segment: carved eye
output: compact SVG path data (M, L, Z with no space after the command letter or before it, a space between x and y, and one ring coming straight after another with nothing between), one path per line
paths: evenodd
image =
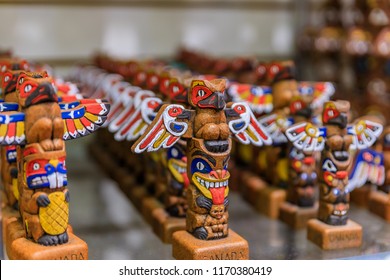
M334 117L334 112L331 110L328 111L328 116L330 117Z
M317 177L317 174L314 172L311 173L311 177L314 181Z
M154 75L151 79L152 84L153 83L157 83L158 82L158 78L155 76Z
M171 151L171 153L172 157L177 158L177 157L179 153L177 149L176 148L172 148Z
M169 85L169 80L165 80L164 83L164 84L167 88Z
M20 85L24 82L24 78L23 77L19 79L19 85Z
M173 89L172 89L174 93L180 92L179 91L179 87L178 86L174 86Z
M33 170L35 170L35 171L40 169L40 164L38 163L34 163L33 166Z
M28 86L27 84L24 88L24 91L27 93L31 91L32 87L29 83Z
M333 173L337 171L337 169L335 165L331 160L327 159L326 159L323 164L322 168L326 171L333 172Z
M296 102L294 105L297 110L300 110L302 108L302 104L300 102Z
M1 69L1 72L5 72L6 70L6 66L4 64Z
M266 73L266 69L265 66L261 65L263 66L259 66L257 69L258 74L260 75L264 75Z
M301 173L300 177L302 177L300 178L305 181L309 178L308 177L307 173Z
M270 69L270 71L273 75L274 74L278 73L280 69L279 70L279 66L275 65L272 65Z
M9 76L5 76L4 79L5 82L7 82L11 79L10 78Z
M196 165L196 167L198 170L202 170L206 167L205 166L202 162L198 162Z
M203 97L205 95L205 91L203 89L199 89L197 93L198 96Z

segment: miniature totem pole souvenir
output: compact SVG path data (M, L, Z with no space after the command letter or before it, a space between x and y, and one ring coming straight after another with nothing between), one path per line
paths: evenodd
M381 137L380 141L382 146L384 171L384 177L383 184L378 185L378 190L370 192L369 203L369 207L370 211L374 213L389 222L390 220L390 128L388 125L384 130Z
M317 216L318 205L315 204L318 184L317 177L317 166L318 152L310 151L302 151L291 145L290 145L288 153L289 165L289 184L287 188L287 194L286 201L280 207L280 219L292 227L297 229L306 227L306 224L308 220ZM313 114L311 107L313 96L306 95L293 99L290 105L290 113L294 123L298 123L303 121L312 122Z
M12 145L19 145L18 150L18 189L20 194L19 207L21 217L8 225L6 235L6 249L10 259L86 259L88 256L86 243L70 233L68 225L69 195L67 188L67 179L65 161L66 155L64 141L84 136L93 132L104 122L110 106L100 100L82 100L71 103L59 103L50 77L41 73L26 72L20 74L17 82L16 89L19 111L0 113L1 127L0 144L5 146Z
M319 209L317 219L312 219L308 221L308 238L319 246L324 249L339 249L360 246L362 241L362 227L358 224L348 219L347 213L349 208L349 194L346 188L348 181L348 170L351 164L351 160L350 149L363 149L371 146L382 132L382 126L374 122L361 119L354 125L347 125L347 115L350 109L350 105L348 101L339 100L337 101L330 101L325 103L323 113L323 127L318 128L312 124L306 122L302 122L295 125L286 130L286 135L296 148L305 151L322 151L320 163L321 169L319 173L320 190Z
M189 103L194 109L189 110L181 105L163 105L147 130L132 146L132 150L137 153L171 147L181 138L187 139L187 173L190 183L187 191L188 207L186 221L187 232L183 231L176 231L173 236L173 253L175 258L184 259L214 259L219 254L230 256L234 254L238 258L248 258L248 250L246 241L228 229L228 209L229 173L226 168L230 155L231 143L230 134L234 134L242 143L259 145L271 143L271 139L257 122L248 106L244 103L232 103L227 109L223 96L227 82L221 78L220 80L192 80L188 97ZM209 249L203 250L195 247L204 247ZM200 240L209 240L208 242Z

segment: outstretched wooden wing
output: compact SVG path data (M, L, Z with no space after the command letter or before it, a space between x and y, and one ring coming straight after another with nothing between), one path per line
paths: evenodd
M383 125L367 120L359 120L356 124L348 126L347 129L348 134L353 135L353 141L349 148L353 149L365 149L371 146L378 138L381 134L383 130Z
M133 90L124 100L126 102L125 107L109 124L108 128L110 132L114 133L118 131L120 128L127 125L131 117L134 113L135 112L137 107L140 106L141 102L146 98L150 97L154 97L156 95L151 91L147 90L137 90L140 89L141 88L136 87L133 89L138 91L134 92ZM133 96L135 97L130 97Z
M170 105L166 104L161 107L156 116L143 135L136 141L132 147L132 151L136 153L141 153L146 150L147 152L155 151L161 148L168 148L174 145L181 137L185 135L191 124L190 120L193 119L194 111L190 110L186 110L182 105Z
M155 97L149 97L142 100L141 104L136 108L134 112L129 118L128 122L118 130L114 137L117 141L121 141L125 139L125 138L129 141L135 140L144 133L147 128L151 123L154 119L156 117L157 113L156 109L162 104L162 99Z
M227 90L227 94L231 96L233 101L238 102L244 101L248 103L253 112L257 115L265 114L269 113L273 110L272 97L272 91L271 87L263 86L258 86L249 84L233 83L229 83L229 86Z
M0 101L0 112L19 111L18 110L19 106L18 103L8 102L6 102Z
M362 186L367 183L371 183L377 186L383 185L385 179L385 175L384 158L383 154L375 151L371 149L365 149L358 152L355 158L353 167L349 175L349 181L346 189L350 192L356 188L360 188Z
M106 101L98 99L85 99L70 103L66 105L64 104L60 106L65 109L62 110L62 117L64 124L64 134L63 139L68 140L77 138L85 136L96 130L103 124L106 119L110 109L110 105Z
M272 140L274 145L279 145L285 143L289 142L288 141L284 133L285 130L293 123L292 119L281 116L278 114L270 114L272 115L262 117L258 119L258 121L271 137Z
M326 128L319 128L308 122L302 122L297 124L296 124L287 129L285 133L288 139L297 149L309 152L316 151L322 151L325 145Z
M26 139L25 134L25 128L24 130L25 125L24 120L25 122L25 114L20 112L10 111L12 112L0 112L0 145L21 145L25 144Z
M227 120L229 125L230 130L239 142L243 144L252 144L257 146L268 145L272 145L272 140L270 136L267 132L265 128L258 122L248 104L242 102L238 102L232 104L230 111L226 111Z

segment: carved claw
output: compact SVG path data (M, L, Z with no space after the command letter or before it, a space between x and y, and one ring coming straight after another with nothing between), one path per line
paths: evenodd
M65 196L65 201L69 203L70 199L70 195L69 191L66 191Z
M67 243L69 239L67 232L63 232L65 233L58 235L58 243L61 244Z
M196 202L199 207L206 208L204 209L210 210L212 206L212 201L209 199L203 196L200 196L196 198Z
M40 244L46 246L50 246L57 245L59 242L58 236L52 235L46 235L48 234L44 235L38 239L38 244Z
M40 195L37 199L37 201L36 201L38 206L41 207L46 207L50 204L50 200L46 194L44 194Z
M203 227L198 227L200 228L196 228L193 233L194 237L195 237L202 240L206 240L208 235L207 230Z

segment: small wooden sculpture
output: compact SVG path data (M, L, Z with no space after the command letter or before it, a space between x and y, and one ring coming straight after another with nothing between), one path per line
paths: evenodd
M361 149L366 148L372 145L382 132L382 125L366 120L360 120L354 125L347 125L348 119L347 115L350 109L349 101L338 100L325 103L323 113L323 123L324 127L318 128L309 123L301 122L286 130L286 135L296 148L306 151L322 151L320 164L321 170L319 174L320 188L319 210L317 219L309 220L308 227L308 238L324 249L336 249L361 246L362 238L362 230L361 226L349 220L347 215L349 207L349 194L346 188L348 181L348 169L350 168L351 160L349 149Z
M189 110L181 105L170 105L166 104L161 107L155 118L144 134L132 145L132 150L137 153L145 151L154 151L160 148L168 148L172 146L181 138L187 139L187 175L190 180L188 195L188 205L186 225L187 231L197 238L206 240L226 238L228 234L228 213L227 209L228 201L227 197L229 189L228 185L229 173L227 169L231 146L230 134L234 134L239 141L248 144L252 143L257 145L270 144L271 139L257 122L248 106L244 103L233 103L228 109L224 100L225 80L192 80L188 98L190 105L196 110ZM175 246L186 246L184 242L179 244ZM189 258L188 254L185 258Z
M381 147L382 145L383 167L383 178L383 184L379 185L378 190L370 192L369 203L369 210L385 220L389 222L390 220L390 128L388 125L384 130L381 137L380 142Z
M31 240L35 244L50 246L67 243L69 239L68 224L68 210L69 194L66 189L67 181L65 162L66 153L63 141L84 136L91 133L104 123L110 105L100 100L82 100L69 103L59 103L50 77L45 73L26 72L20 74L16 84L17 106L21 111L4 112L0 114L0 144L5 146L14 145L22 145L18 150L18 188L20 195L19 207L21 216L21 220L8 228L6 246L10 258L56 258L52 250L42 254L44 249L25 242L24 238ZM86 259L85 243L75 242L83 248L83 255ZM19 244L27 244L29 249L24 252L20 252L24 245ZM60 254L66 252L59 250Z

